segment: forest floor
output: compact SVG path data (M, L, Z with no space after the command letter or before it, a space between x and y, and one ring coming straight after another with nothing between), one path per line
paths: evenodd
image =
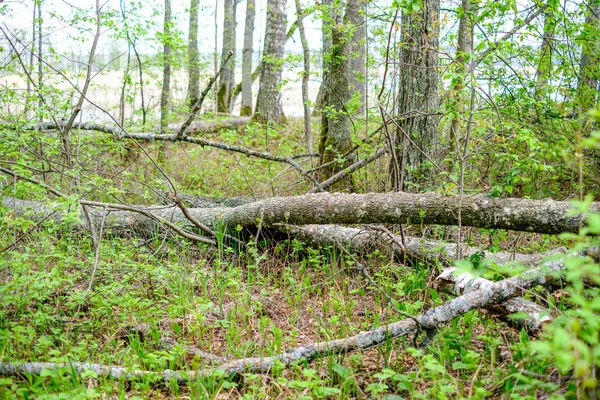
M198 369L238 358L271 356L290 348L318 341L341 338L403 319L387 302L384 292L393 297L403 312L415 315L443 302L449 297L433 289L431 283L441 269L441 265L422 264L407 266L380 252L359 255L378 287L365 279L353 261L334 247L312 248L297 240L258 235L244 251L220 243L218 250L192 243L163 231L150 240L113 237L106 231L96 254L86 233L48 223L37 226L6 211L0 225L0 358L6 361L91 362L151 371ZM543 397L562 387L553 370L531 357L528 334L483 311L472 311L443 328L427 349L414 349L412 337L392 341L368 351L338 355L300 363L288 369L275 368L268 374L245 374L226 379L217 375L195 380L186 385L160 381L152 375L132 383L98 376L92 372L76 376L66 368L39 376L0 377L0 398L289 398L388 398L482 398ZM243 196L256 198L305 192L295 173L277 164L213 150L178 145L167 148L164 170L182 192L213 197ZM466 231L467 239L489 251L502 248L534 253L562 245L552 237L473 229ZM289 132L247 130L244 135L223 133L219 139L284 155L296 153L300 145L300 127L293 124ZM375 164L359 174L366 190L377 188L386 165ZM529 292L526 297L556 309L561 295L541 289ZM425 238L444 239L447 227L410 227L410 231ZM149 178L145 159L130 165L130 173L145 175L149 184L165 185L159 177Z

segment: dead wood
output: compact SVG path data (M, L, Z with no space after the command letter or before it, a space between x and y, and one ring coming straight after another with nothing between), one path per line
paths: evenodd
M335 194L323 193L289 197L277 197L230 208L201 208L189 209L190 214L198 221L208 226L222 224L228 227L256 227L260 220L263 227L272 227L278 224L303 225L314 224L370 224L375 223L456 225L459 206L458 196L445 197L434 193L421 194L394 192L388 193L354 194ZM462 225L483 228L492 228L552 234L567 232L578 232L580 226L585 224L586 215L569 215L574 208L569 202L548 200L533 200L510 198L494 198L483 196L465 196L462 200ZM157 225L138 212L149 207L132 207L127 211L116 208L107 219L107 227L132 230L142 232ZM173 223L186 223L186 219L180 209L164 208L151 210L154 214ZM4 203L11 207L27 208L31 203L5 198ZM588 212L600 212L600 203L592 203ZM107 204L85 201L86 205L105 208ZM47 211L47 206L38 204L32 207L41 207Z
M510 315L520 313L527 317L513 318L509 318L510 322L520 328L525 328L528 333L535 334L542 330L545 325L552 321L553 318L550 310L522 297L516 297L497 304L486 307L490 310L501 315L509 317ZM439 290L449 294L460 295L474 291L494 284L494 282L487 279L475 276L467 272L460 272L459 268L451 267L443 270L436 280L436 285Z
M190 135L196 135L206 133L211 133L218 132L222 130L234 130L247 125L250 120L250 117L236 117L213 122L197 121L192 122L185 130L185 134ZM173 124L169 124L169 130L174 131L180 131L183 123L175 123Z
M390 235L382 231L370 226L359 228L346 227L338 225L306 225L298 229L290 229L291 233L297 238L312 246L325 246L340 243L346 246L351 250L360 253L366 253L378 250L384 254L389 254L401 262L407 260L414 263L423 262L445 266L453 266L456 259L456 244L442 241L406 236L403 240L400 235ZM461 248L461 254L468 258L472 255L477 255L481 258L491 261L499 265L503 265L512 262L527 266L537 266L549 255L566 251L566 248L562 247L544 253L527 254L504 252L486 252L480 248L463 244Z
M66 368L66 372L75 372L94 371L100 376L108 376L118 379L133 380L148 376L154 376L159 379L183 382L207 376L224 376L241 373L267 373L277 364L287 367L301 360L311 361L317 358L335 354L344 354L352 351L363 350L383 344L394 338L410 335L416 333L418 326L434 333L443 325L472 310L486 307L503 302L511 298L522 295L526 290L538 285L544 285L556 279L556 272L564 269L564 263L559 261L551 261L538 268L527 271L519 275L477 289L458 297L415 317L396 322L346 338L309 344L287 350L282 353L269 357L257 357L241 359L225 363L217 367L199 370L179 371L168 370L157 372L130 370L121 367L79 362L65 363L28 362L0 362L0 375L17 375L27 373L39 376L44 370Z

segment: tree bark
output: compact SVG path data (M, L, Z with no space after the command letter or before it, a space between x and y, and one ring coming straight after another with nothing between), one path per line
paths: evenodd
M285 42L286 16L285 12L286 0L268 0L267 5L267 18L265 36L265 42L262 59L262 63L260 75L260 82L255 113L253 117L253 121L264 123L281 123L285 121L285 117L283 113L280 88Z
M423 263L451 267L456 260L456 244L452 243L415 237L405 236L404 238L378 226L367 226L363 228L355 228L336 225L316 225L312 224L302 226L298 228L290 228L295 237L314 247L325 246L340 244L357 253L365 254L377 250L382 254L386 254L400 262L409 262L413 264ZM501 265L513 262L529 267L539 266L544 259L550 255L566 251L564 247L542 253L526 254L503 252L490 253L480 248L463 245L461 253L467 258L477 255L482 261L486 260Z
M398 154L400 176L397 176L396 168L391 168L394 191L406 190L416 191L431 183L433 173L426 156L433 160L437 160L438 132L439 118L436 113L439 106L439 98L438 87L439 83L438 62L440 24L439 22L440 0L423 0L421 8L411 13L404 12L402 18L401 62L398 105L398 113L402 118L396 133L396 150Z
M302 72L302 98L304 110L304 139L307 153L312 153L313 151L312 140L313 142L311 123L311 114L308 89L310 74L310 52L306 35L303 18L304 18L304 12L300 0L295 0L297 18L303 53L304 68Z
M451 108L454 114L451 125L450 134L450 151L454 151L456 155L460 155L459 145L459 141L461 129L461 119L463 118L465 98L462 94L463 89L465 88L466 60L470 58L471 48L472 47L471 40L472 32L470 20L471 4L471 0L462 0L460 14L457 49L456 51L454 76L451 83Z
M199 99L200 95L200 70L199 61L198 38L199 6L199 0L191 0L189 13L190 17L189 23L188 44L188 77L187 102L190 110Z
M509 319L513 324L519 328L524 328L529 334L537 334L547 324L553 320L550 310L522 297L516 297L500 303L488 306L488 309L499 314L510 318L511 315L519 313L526 313L526 318ZM483 278L474 276L467 272L459 273L458 268L453 267L444 269L436 280L436 284L439 290L459 296L494 285L494 282Z
M398 192L380 194L335 194L323 193L289 197L272 198L232 208L189 209L194 218L208 226L218 222L231 227L254 227L260 223L264 227L287 225L330 224L363 224L374 223L458 225L459 196L444 197L437 194L418 194ZM581 225L585 223L587 216L569 216L574 208L568 201L532 200L509 198L494 198L482 196L462 197L462 225L484 228L491 228L550 234L557 234L565 232L578 232ZM156 222L133 212L115 209L106 219L106 227L142 232L156 227ZM23 212L31 207L36 215L55 210L39 203L5 198L4 202L11 207L15 206ZM186 218L179 210L162 207L150 209L156 215L175 223L186 223ZM600 203L591 203L588 213L600 213ZM94 203L87 203L91 208Z
M596 106L598 97L600 74L600 0L588 0L586 4L588 11L585 22L583 32L581 36L583 40L579 74L578 88L579 106L581 111L585 111Z
M355 161L351 156L340 162L332 162L342 154L346 154L353 146L350 129L349 112L347 105L351 97L349 75L350 43L351 37L346 33L350 22L348 10L352 10L358 3L354 0L348 3L347 10L342 23L336 9L332 5L333 22L331 28L331 43L329 52L326 56L326 65L323 75L323 88L321 118L321 129L319 143L319 165L323 166L319 171L319 180L326 180L350 165ZM332 190L347 192L355 191L354 179L350 176L332 186Z
M170 97L171 69L171 51L172 51L170 42L171 38L171 0L164 0L165 7L164 16L163 39L163 81L162 85L160 109L161 113L160 121L161 133L167 133Z
M217 132L221 130L234 130L240 127L247 125L251 118L247 117L233 117L235 118L226 119L213 122L195 121L190 124L185 131L185 135L196 135L202 133L210 133ZM178 131L182 128L182 123L176 123L174 124L169 124L169 129L172 131Z
M351 96L354 105L356 101L357 106L352 109L352 113L360 113L364 112L366 88L366 58L365 54L366 34L365 15L363 11L365 3L363 0L348 0L346 7L346 17L348 28L352 33L349 46L348 73Z
M235 51L235 32L236 28L235 13L237 2L236 0L224 0L223 30L221 60L222 66L230 52L234 52L234 59L229 62L224 68L219 80L219 88L217 94L217 112L229 114L232 108L230 102L234 85Z
M242 116L251 116L253 111L252 92L252 84L254 80L252 76L253 35L254 27L254 21L256 12L254 0L247 0L246 17L244 36L244 44L242 56L242 81L241 85L242 95L242 100L240 114ZM235 100L235 90L233 95Z
M552 68L552 53L554 42L554 33L556 24L556 20L554 13L556 10L556 3L549 2L544 8L544 22L542 43L540 49L540 56L537 68L536 87L536 92L539 98L544 93L545 87L550 80Z

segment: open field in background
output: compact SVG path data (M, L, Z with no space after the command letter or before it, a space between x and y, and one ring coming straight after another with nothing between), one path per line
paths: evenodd
M112 70L102 71L95 76L90 86L87 97L93 100L97 107L85 102L81 116L84 121L105 122L110 124L113 120L101 110L107 110L112 117L118 120L118 112L123 80L124 70ZM297 71L285 69L282 77L286 81L282 91L282 101L284 113L291 117L300 117L304 114L301 90L301 81L298 77ZM132 80L136 92L132 91L132 85L127 86L127 96L135 96L135 103L127 102L125 110L125 119L141 120L140 113L141 101L137 73L132 69ZM145 80L144 94L145 98L145 105L154 113L158 113L160 102L160 80L155 77ZM187 87L187 75L181 70L174 72L172 80L172 97L174 106L183 104L185 99ZM0 78L0 84L25 92L27 86L24 78L17 75L5 75ZM309 84L309 97L314 103L320 85L319 81L311 80ZM203 112L213 112L215 91L211 91L208 96L203 107ZM53 86L66 91L72 91L72 86L62 79L53 83ZM204 88L208 79L214 72L210 69L202 72L205 77L201 83L201 88ZM233 115L238 115L242 96L238 96L237 101L233 110ZM254 103L258 90L258 78L253 85ZM78 77L71 77L72 82L79 86ZM78 95L74 93L72 101L73 105L77 101ZM241 77L241 69L236 74ZM52 74L47 79L52 80ZM137 111L137 116L133 113Z

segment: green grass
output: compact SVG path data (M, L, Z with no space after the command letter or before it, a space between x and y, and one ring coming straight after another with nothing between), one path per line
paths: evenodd
M189 352L186 345L228 359L270 356L290 348L318 341L341 338L405 318L394 312L380 289L392 296L402 311L415 315L449 299L433 289L431 283L440 270L438 265L404 266L381 253L359 255L378 287L373 286L336 247L313 249L296 240L278 241L263 237L242 252L220 242L219 249L210 249L160 231L149 243L139 238L116 238L106 234L101 243L99 262L94 274L95 255L87 233L46 222L38 226L24 218L14 219L10 210L3 210L0 230L0 282L0 357L3 361L90 362L151 371L200 369L216 364ZM195 380L186 385L162 382L151 376L129 383L88 373L77 375L68 368L35 376L0 377L0 398L54 399L89 398L356 398L534 398L553 393L569 398L584 397L579 380L559 378L555 359L533 356L532 339L488 313L472 311L442 328L428 349L413 350L413 338L401 338L364 352L331 356L285 368L276 367L269 373L227 377L217 375ZM179 189L192 195L261 197L304 193L308 187L288 166L235 154L178 144L168 148L163 169ZM104 163L86 165L79 173L85 177L80 188L91 199L154 203L157 197L151 189L168 189L167 183L143 157L131 164L123 163L118 149L102 141L96 143L84 137L80 147ZM300 154L302 149L299 125L284 131L264 131L251 127L243 134L225 133L217 139L281 155ZM489 250L545 251L565 241L545 236L469 229L466 240ZM387 160L359 172L363 191L380 189L387 169ZM572 310L565 295L553 298L548 291L538 290L532 298L562 310ZM45 193L21 182L4 194L45 198ZM445 237L444 227L407 227L407 232L437 239ZM599 320L593 304L584 310L592 315L576 336ZM69 179L63 176L47 182L68 187ZM94 184L106 188L110 180L112 195L95 189ZM540 351L540 355L552 354L557 346ZM595 348L587 333L588 348Z

